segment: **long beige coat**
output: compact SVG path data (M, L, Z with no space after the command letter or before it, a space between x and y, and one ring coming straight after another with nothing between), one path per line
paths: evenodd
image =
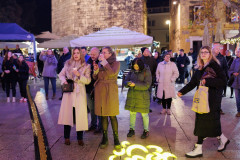
M156 72L156 79L158 83L158 87L157 96L158 98L162 99L163 95L163 90L165 93L165 99L170 98L175 98L176 96L175 86L175 82L179 75L179 72L177 67L175 63L173 62L169 62L166 64L164 64L164 61L159 63Z
M116 60L109 64L108 62L105 66L101 67L100 66L99 72L97 75L93 74L93 78L98 80L95 83L94 95L95 99L95 114L99 116L115 116L119 114L119 107L118 88L117 81L118 73L120 69L120 63Z
M82 65L80 69L78 70L80 74L80 78L76 77L74 79L75 83L74 84L74 91L69 93L63 93L63 96L60 111L58 120L58 124L74 126L73 121L73 107L75 107L76 121L76 131L79 131L88 130L88 126L87 107L87 102L85 84L89 84L91 82L90 71L90 65L85 63L86 64ZM68 74L66 73L68 69L66 63L64 67L62 70L59 75L59 79L61 80L61 84L62 84L66 81L66 77Z

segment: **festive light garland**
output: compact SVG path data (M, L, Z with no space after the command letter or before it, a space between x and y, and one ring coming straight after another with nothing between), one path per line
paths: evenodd
M228 39L220 41L220 44L229 44L234 45L232 44L240 43L240 37L237 38L229 39Z

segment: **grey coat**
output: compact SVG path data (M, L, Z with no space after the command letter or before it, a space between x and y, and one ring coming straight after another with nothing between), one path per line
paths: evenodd
M230 68L228 72L229 78L233 73L237 72L240 73L240 62L240 58L236 58L232 63ZM240 89L240 74L239 75L234 77L234 81L231 87L235 89Z
M57 63L58 63L56 58L53 54L53 56L43 55L41 54L39 58L40 60L44 62L44 66L42 76L45 77L56 78L57 76L56 70L57 68Z

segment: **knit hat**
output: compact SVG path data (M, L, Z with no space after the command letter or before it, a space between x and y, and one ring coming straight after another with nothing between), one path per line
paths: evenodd
M148 49L146 47L142 47L141 49L142 55L144 53L145 49Z

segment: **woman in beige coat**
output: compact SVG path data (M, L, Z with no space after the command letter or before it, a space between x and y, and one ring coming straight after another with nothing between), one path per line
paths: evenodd
M156 72L156 79L158 83L157 97L162 100L162 103L163 109L161 112L162 114L166 114L166 113L170 115L171 114L170 110L172 99L176 97L175 84L175 82L179 75L179 72L177 67L175 63L170 61L171 55L169 54L165 54L164 57L164 61L158 64L158 66Z
M95 100L95 114L102 117L103 136L102 141L100 145L100 148L104 148L107 146L108 142L107 130L108 126L108 117L110 117L113 132L114 138L114 145L116 149L120 149L121 148L120 143L118 137L118 124L116 115L120 114L119 113L119 108L118 89L117 80L118 74L120 67L120 63L116 60L116 56L115 54L110 47L104 47L102 50L102 54L100 54L99 59L100 63L98 64L94 64L94 71L93 78L96 79L95 86L95 90L94 94Z
M90 65L86 63L85 62L84 55L81 53L79 48L75 48L72 55L70 60L66 61L64 67L60 73L59 78L61 82L61 84L67 84L67 83L66 79L70 79L74 80L74 91L72 92L67 92L63 93L62 101L59 115L58 124L60 124L64 125L64 133L65 143L66 145L70 145L70 135L71 127L73 127L75 123L76 125L77 137L79 146L80 145L84 145L83 140L83 131L88 129L87 106L87 101L86 94L85 85L90 83L91 82L90 71Z

